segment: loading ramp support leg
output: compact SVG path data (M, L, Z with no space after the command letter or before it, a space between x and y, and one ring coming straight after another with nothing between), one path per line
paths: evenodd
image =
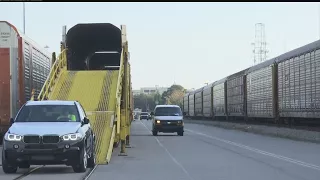
M122 109L121 111L120 120L120 143L121 147L120 148L120 152L119 156L127 156L126 149L126 117L124 111L126 111Z

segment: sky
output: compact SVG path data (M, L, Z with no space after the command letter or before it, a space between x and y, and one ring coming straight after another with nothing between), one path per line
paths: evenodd
M79 23L111 23L119 27L122 23L127 26L127 32L132 70L132 81L134 89L157 86L168 87L174 83L179 84L188 89L202 87L206 83L210 83L247 68L253 65L252 43L255 37L255 23L265 23L265 29L268 53L268 59L279 55L319 39L319 5L315 3L192 3L41 3L25 3L26 13L26 35L42 46L49 46L49 51L59 52L59 48L62 37L62 26L66 25L68 29ZM0 14L1 20L8 21L23 31L23 7L21 2L9 3L0 2Z

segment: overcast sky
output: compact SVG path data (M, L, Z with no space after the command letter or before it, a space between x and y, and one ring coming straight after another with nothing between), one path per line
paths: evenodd
M253 65L252 45L255 35L255 23L265 23L266 38L269 58L276 56L319 39L319 6L314 3L291 3L164 3L26 3L26 34L35 41L42 46L48 45L50 51L58 51L61 38L62 26L66 24L68 29L78 23L101 22L108 22L118 26L122 24L127 25L127 29L132 68L132 80L134 89L147 86L170 86L175 82L187 88L200 88L206 81L210 83ZM0 5L0 19L8 21L23 31L22 3L2 3Z

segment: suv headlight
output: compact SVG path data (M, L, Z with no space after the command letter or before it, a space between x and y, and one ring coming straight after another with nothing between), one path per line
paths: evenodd
M23 136L15 134L7 133L5 137L5 140L10 141L21 141Z
M71 134L67 134L62 136L62 139L65 141L75 141L80 140L84 137L79 133L73 133Z

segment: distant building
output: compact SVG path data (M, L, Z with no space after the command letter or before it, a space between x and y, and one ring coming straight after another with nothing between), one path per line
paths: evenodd
M139 95L141 93L140 90L132 90L134 96L135 95Z
M195 89L193 88L191 89L187 89L186 92L187 93L193 92Z
M139 89L141 90L133 90L133 94L136 95L141 94L145 94L149 95L154 94L158 92L161 95L166 91L168 90L168 87L143 87L141 88Z

